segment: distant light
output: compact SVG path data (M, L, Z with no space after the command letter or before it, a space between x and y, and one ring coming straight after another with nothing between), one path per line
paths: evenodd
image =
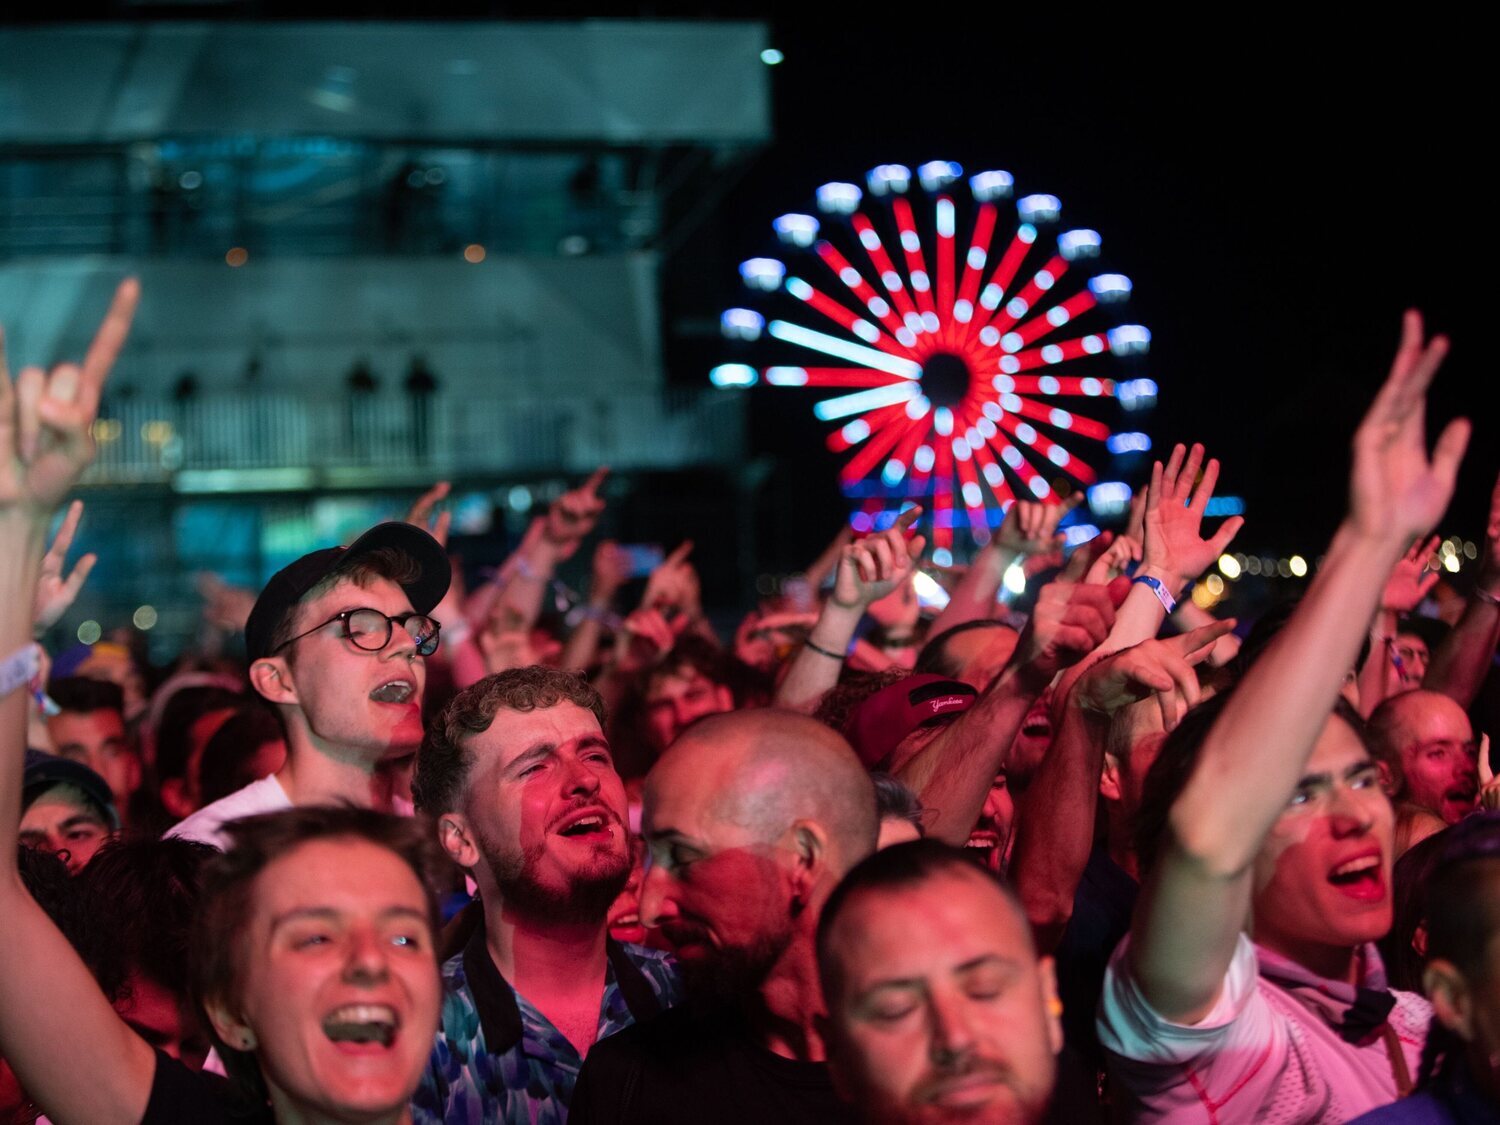
M1301 578L1306 576L1308 572L1308 565L1305 559L1299 555L1293 555L1288 560L1289 568L1294 576Z
M817 206L822 212L834 214L852 214L859 206L863 193L857 185L845 182L830 182L817 188L816 193Z
M946 607L951 597L935 579L924 571L918 570L913 574L913 587L919 599L924 605L936 608Z
M976 481L965 481L962 487L962 493L965 504L971 508L980 508L983 503L982 490Z
M720 324L721 334L727 339L756 340L761 336L765 323L764 317L756 311L745 308L730 308L721 313Z
M774 386L805 386L808 381L808 373L804 368L788 366L774 366L766 369L764 375L767 384Z
M1098 232L1091 229L1075 229L1066 231L1059 235L1057 241L1059 252L1064 259L1070 262L1099 256L1102 241Z
M1116 387L1116 396L1126 410L1133 411L1147 408L1156 404L1158 389L1156 383L1147 377L1118 383Z
M1255 556L1248 556L1244 565L1245 572L1253 576L1257 576L1261 574L1261 563L1259 558Z
M158 611L150 604L138 607L132 617L133 624L140 630L145 631L152 629L158 622Z
M1151 439L1148 435L1138 432L1122 432L1111 435L1106 442L1106 446L1110 453L1119 455L1149 451L1152 447Z
M1065 547L1070 548L1076 547L1097 537L1100 533L1100 529L1096 525L1085 523L1071 525L1063 531Z
M956 162L936 160L925 163L918 167L917 174L922 187L928 191L935 191L956 181L963 173L962 167Z
M1208 585L1206 583L1193 586L1191 593L1191 597L1194 604L1201 609L1206 610L1211 609L1217 602L1219 598Z
M181 174L179 178L179 185L185 190L192 191L202 186L203 182L203 177L201 173L195 170L188 170Z
M1023 422L1019 422L1015 425L1014 432L1017 439L1026 444L1033 444L1037 438L1037 431L1029 423Z
M1107 334L1110 349L1115 355L1122 356L1144 354L1149 351L1151 333L1145 326L1133 324L1127 324L1110 329Z
M908 418L915 421L925 416L931 408L930 400L924 395L920 395L907 403L905 411Z
M786 279L785 286L788 293L799 300L807 300L812 297L814 290L807 282L800 278L793 276Z
M1223 579L1219 575L1210 573L1205 577L1205 584L1215 597L1221 596L1224 592L1225 586Z
M98 622L91 619L80 624L76 634L79 641L84 644L91 645L99 641L102 635L102 629Z
M947 198L940 198L937 203L935 210L936 229L940 237L951 238L955 232L955 209L952 200Z
M774 48L768 48L760 51L760 59L766 66L776 66L783 62L785 57L783 52Z
M519 512L525 512L530 510L533 504L533 496L529 488L523 485L511 487L507 494L507 504L513 510Z
M926 473L931 471L935 462L935 451L929 446L925 444L918 447L913 457L913 465L919 472Z
M1122 514L1127 511L1133 495L1131 487L1127 483L1116 481L1106 481L1090 487L1087 492L1089 506L1096 515L1105 516Z
M587 254L590 248L590 243L588 238L580 234L571 234L560 239L557 245L558 252L564 256L575 257Z
M773 220L773 226L779 239L784 243L802 248L812 247L819 230L818 220L812 216L798 213L788 213Z
M745 284L752 289L769 292L774 291L780 287L786 272L785 264L775 259L759 257L747 260L740 265L739 272Z
M999 341L1001 349L1008 353L1013 353L1020 350L1024 346L1025 342L1024 338L1017 332L1012 331L1004 334Z
M477 264L483 262L486 256L486 251L485 247L477 243L467 245L463 252L463 256L466 261L472 264Z
M1460 569L1460 563L1457 555L1446 555L1443 559L1443 568L1452 573L1458 573Z
M1245 502L1241 497L1229 495L1211 497L1205 507L1204 515L1210 517L1223 517L1243 515L1245 511Z
M860 533L869 533L874 528L874 521L872 517L869 513L862 511L858 511L853 514L850 521L852 529Z
M1475 543L1471 541L1465 541L1463 545L1463 552L1466 558L1473 560L1477 559L1477 548Z
M947 407L939 407L936 411L934 417L934 428L939 435L946 436L952 434L954 421L952 411Z
M1101 303L1116 303L1126 300L1133 290L1132 282L1124 275L1116 273L1100 274L1089 280L1088 286L1096 300Z
M882 196L891 193L904 193L909 189L911 177L910 168L899 164L882 164L871 170L866 177L866 184L873 195Z
M1055 221L1060 216L1061 202L1056 196L1048 194L1032 194L1020 199L1017 204L1019 215L1024 222L1032 224Z
M1005 171L993 170L980 172L970 177L969 183L974 197L983 202L1010 197L1014 183L1012 175Z
M232 268L237 268L243 266L248 260L249 254L245 248L236 246L229 249L226 253L225 258L226 264Z
M1242 572L1242 567L1239 561L1233 556L1225 554L1219 557L1217 564L1222 574L1232 580L1238 579Z
M1277 560L1276 566L1276 570L1279 577L1288 578L1292 576L1289 561L1285 559Z
M934 550L932 556L933 563L938 566L949 567L953 565L953 558L950 549L940 547Z
M755 368L742 364L723 364L712 368L709 374L711 385L722 388L738 388L754 386L759 379Z
M1097 378L1091 377L1084 377L1080 382L1080 390L1087 396L1099 396L1103 391L1103 384Z
M904 478L906 474L906 465L898 460L892 459L887 461L882 470L882 481L889 487L893 487L899 484Z
M1060 363L1063 358L1063 351L1058 345L1052 344L1047 344L1041 350L1041 357L1044 362L1050 365Z
M844 425L840 431L843 439L851 445L861 442L869 436L871 431L869 423L864 418L858 418Z
M1003 581L1004 589L1015 596L1025 593L1026 583L1025 571L1018 561L1005 570Z

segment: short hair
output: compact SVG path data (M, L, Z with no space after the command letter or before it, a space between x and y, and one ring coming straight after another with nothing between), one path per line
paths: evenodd
M159 779L185 778L191 751L189 740L190 727L201 717L213 711L238 708L246 702L247 695L217 685L190 685L174 692L162 712L157 726L155 768Z
M895 818L908 821L921 835L925 835L923 820L924 810L917 795L905 784L890 774L882 772L872 772L870 776L875 788L877 821L882 821L888 818Z
M417 756L412 792L418 809L435 817L459 807L474 763L474 756L466 745L472 735L489 730L500 707L523 713L569 702L593 713L603 729L607 718L601 693L577 674L536 665L508 670L488 677L456 694L429 728Z
M286 739L285 731L280 718L268 705L251 702L241 707L223 723L205 745L199 769L199 799L201 805L208 805L258 779L248 775L248 766L261 746Z
M957 636L981 628L1011 628L1007 623L989 618L977 618L957 624L929 638L921 650L913 670L916 674L929 673L943 676L950 679L957 679L964 669L962 663L952 658L949 649L949 642Z
M439 922L435 874L442 869L431 833L415 820L348 806L306 806L229 821L224 826L230 848L204 866L201 906L192 931L193 957L190 962L192 990L201 1007L213 999L237 1002L244 975L245 943L254 911L254 889L257 878L271 863L308 843L357 839L386 849L405 862L423 887L429 923L436 938ZM232 1079L260 1105L265 1101L264 1080L251 1052L242 1051L222 1041L208 1019L203 1020Z
M1232 696L1231 692L1212 697L1190 710L1179 724L1166 738L1144 781L1134 829L1134 845L1140 870L1144 872L1154 866L1167 839L1172 808L1187 785L1198 763L1203 745ZM1347 701L1339 696L1329 714L1346 723L1369 752L1369 744L1364 721Z
M930 839L921 839L891 846L872 853L853 867L835 888L823 906L817 927L816 948L820 977L826 989L834 978L830 942L833 929L852 899L862 894L914 887L944 873L973 876L994 887L1016 912L1027 934L1024 911L1014 893L1003 881L964 850Z
M82 676L67 676L51 680L47 686L47 694L63 712L85 714L101 710L124 711L124 698L123 689L115 683Z
M403 586L416 582L421 576L421 568L417 561L405 552L393 547L382 547L371 551L363 552L338 565L294 603L287 607L271 632L270 652L274 653L293 637L298 610L304 605L320 597L344 580L366 589L375 578L382 578ZM286 658L291 662L293 654L289 651Z

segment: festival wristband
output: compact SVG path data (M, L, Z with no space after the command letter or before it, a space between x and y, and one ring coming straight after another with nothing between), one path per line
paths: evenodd
M1173 613L1177 604L1176 600L1161 581L1153 577L1145 575L1138 575L1132 579L1132 584L1141 584L1147 586L1153 593L1169 615Z
M831 659L841 662L845 660L845 655L833 651L820 646L809 638L803 642L805 646L815 652Z
M39 646L33 643L27 645L13 653L0 663L0 698L4 698L17 689L27 685L39 675L41 667L40 652Z

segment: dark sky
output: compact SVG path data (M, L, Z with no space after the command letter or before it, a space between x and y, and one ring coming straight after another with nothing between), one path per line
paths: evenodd
M1418 306L1455 344L1432 401L1434 418L1468 412L1478 424L1458 496L1442 529L1478 538L1497 461L1489 393L1494 222L1480 164L1494 132L1482 107L1495 102L1471 32L1457 26L1309 28L1295 22L1227 24L1217 8L1212 23L1098 24L1081 8L1067 19L1029 22L1014 4L993 22L907 4L903 21L847 9L838 19L775 19L772 37L787 59L773 74L777 139L668 267L668 354L674 377L699 380L723 349L690 329L741 298L734 267L744 256L773 249L768 220L786 210L810 210L812 188L830 179L856 180L875 163L953 159L970 169L1005 167L1021 187L1061 196L1066 223L1101 230L1109 263L1134 279L1133 314L1154 331L1150 372L1161 387L1161 403L1146 425L1160 450L1175 440L1202 440L1225 464L1221 490L1246 497L1249 523L1238 545L1266 553L1319 552L1343 506L1349 436L1390 361L1403 307ZM817 450L820 433L793 392L756 391L757 442L777 456L780 493L830 511L833 460Z

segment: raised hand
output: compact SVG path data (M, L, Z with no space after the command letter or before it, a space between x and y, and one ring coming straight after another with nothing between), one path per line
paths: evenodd
M858 540L844 547L838 562L831 602L839 608L865 610L874 602L886 596L911 577L926 542L925 537L917 535L908 540L907 532L921 515L922 508L914 506L901 514L890 528Z
M992 544L997 549L1026 555L1049 554L1061 547L1061 538L1057 533L1059 522L1081 502L1083 495L1080 491L1063 502L1049 502L1016 500L1006 513Z
M139 298L139 284L132 278L121 283L81 365L72 363L57 364L49 373L34 365L22 369L12 385L0 337L0 509L24 509L34 516L49 516L92 461L95 450L92 429L106 379L125 342Z
M257 597L254 591L228 584L215 574L203 572L196 576L196 586L204 601L202 614L205 621L214 627L231 632L240 632L244 629Z
M669 617L679 614L693 621L701 615L701 586L696 570L688 560L694 545L690 539L675 548L649 576L642 600L642 607L656 610Z
M632 566L630 555L613 540L603 540L596 546L592 560L591 579L589 594L590 601L598 606L608 605L618 591L631 578Z
M542 522L542 539L556 552L558 559L566 559L575 553L584 538L593 531L606 506L598 491L610 471L608 467L600 467L581 486L565 493L552 504Z
M1218 640L1232 631L1236 622L1227 619L1170 638L1146 641L1108 656L1091 666L1078 680L1072 691L1072 702L1085 710L1108 714L1155 694L1160 707L1165 730L1173 731L1187 711L1200 700L1199 687L1194 667L1208 658Z
M404 521L430 533L442 546L446 547L452 516L451 512L444 510L433 515L434 507L449 495L450 485L448 481L440 481L417 499L404 517Z
M621 674L633 673L653 663L672 649L680 632L679 625L685 627L688 622L685 617L679 617L670 623L659 610L644 608L635 611L625 618L617 635L615 645L615 668Z
M1493 598L1500 595L1500 478L1498 476L1491 495L1486 531L1484 554L1479 572L1478 585Z
M1108 589L1104 587L1053 582L1042 587L1031 617L1021 635L1011 663L1023 667L1036 679L1049 681L1060 671L1076 663L1104 641L1114 622L1115 606Z
M1489 735L1486 733L1481 735L1478 750L1478 779L1480 787L1477 797L1477 806L1485 811L1493 811L1500 808L1500 783L1497 783L1490 761Z
M1401 343L1388 377L1355 434L1349 522L1358 535L1376 542L1405 544L1431 530L1446 509L1453 492L1457 471L1471 433L1467 419L1455 419L1444 428L1429 458L1425 441L1425 393L1448 350L1448 340L1441 335L1424 344L1422 315L1412 309L1405 314Z
M1203 466L1204 447L1195 443L1188 452L1180 443L1173 448L1166 467L1155 461L1144 512L1143 571L1167 584L1175 596L1221 555L1245 521L1237 516L1226 519L1215 534L1207 539L1200 537L1200 527L1219 474L1219 461L1211 459Z
M1413 545L1391 571L1381 598L1381 609L1399 614L1409 613L1420 604L1440 578L1437 571L1427 571L1427 562L1439 545L1439 537L1434 535L1425 544L1419 541Z
M76 599L97 561L97 556L92 553L86 554L77 561L71 573L65 577L63 573L66 558L83 512L83 501L75 500L70 505L51 546L43 557L34 604L34 624L38 631L48 629L59 620Z

